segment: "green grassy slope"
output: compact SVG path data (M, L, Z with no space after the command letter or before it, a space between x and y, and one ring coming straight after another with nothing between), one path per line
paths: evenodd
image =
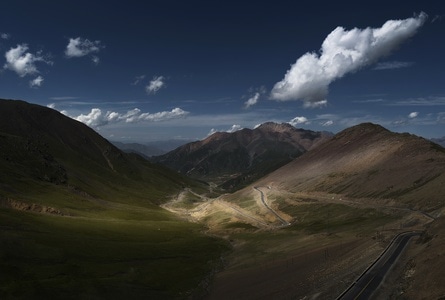
M136 155L124 154L84 124L72 120L53 110L19 101L0 100L0 298L102 299L155 298L181 298L199 292L199 286L218 264L221 253L228 248L221 240L203 235L203 226L184 222L157 206L175 195L185 187L202 190L203 186L163 167L152 164Z

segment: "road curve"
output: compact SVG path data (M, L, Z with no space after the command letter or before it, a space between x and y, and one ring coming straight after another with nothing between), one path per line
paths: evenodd
M336 300L363 299L369 299L376 290L383 280L385 276L396 261L399 256L404 249L410 239L414 236L420 235L420 232L403 232L394 237L391 243L372 265L367 268L363 274L352 283L350 287L339 296Z
M263 192L258 188L260 187L254 187L254 189L258 191L260 193L261 197L261 201L265 207L279 219L283 225L284 226L288 226L292 224L288 222L284 219L274 210L269 206L265 200L265 196Z

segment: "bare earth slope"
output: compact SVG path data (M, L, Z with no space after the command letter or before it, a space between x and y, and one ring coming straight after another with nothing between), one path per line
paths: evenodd
M393 133L378 125L365 123L347 129L337 134L329 141L318 146L245 188L221 198L232 206L250 213L254 218L263 220L276 228L272 232L242 231L231 235L235 252L229 257L227 269L217 275L208 299L336 299L384 250L397 233L408 231L425 231L420 239L414 238L378 291L375 299L441 299L445 294L444 272L441 266L444 242L443 233L443 215L445 204L445 149L434 143L414 135ZM259 186L266 196L268 205L290 222L290 226L278 228L281 224L260 205L258 191L254 188ZM237 226L241 228L246 223L257 226L251 219L234 214L239 219L231 226L228 222L225 228ZM211 211L207 213L207 220L230 220L227 215Z
M355 126L345 130L336 135L329 141L310 151L283 167L260 180L256 185L275 185L281 189L292 191L324 192L329 193L341 194L356 198L391 199L408 204L413 208L432 211L445 205L445 149L436 144L414 135L393 133L378 125L367 123Z

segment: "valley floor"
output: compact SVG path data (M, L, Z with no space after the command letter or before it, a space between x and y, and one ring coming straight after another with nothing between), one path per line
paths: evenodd
M425 230L425 226L435 220L433 216L401 206L396 206L394 202L388 200L348 199L339 195L288 193L270 187L262 189L266 194L265 200L273 210L292 225L284 227L281 220L262 205L258 191L254 190L249 194L224 195L214 199L199 197L186 190L174 201L166 205L168 209L184 216L192 221L207 224L209 233L226 238L232 245L232 252L225 257L225 269L215 275L207 299L336 299L381 253L397 233L409 230ZM413 263L403 253L399 264ZM425 247L420 239L411 243ZM406 255L410 255L414 248L410 246ZM404 290L410 289L405 283Z

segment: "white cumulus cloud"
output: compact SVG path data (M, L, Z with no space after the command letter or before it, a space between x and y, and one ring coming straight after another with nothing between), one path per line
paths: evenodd
M97 65L100 60L98 56L94 55L94 53L98 53L104 46L101 45L101 41L95 40L97 41L92 41L79 37L75 38L70 38L65 50L65 54L68 58L81 57L85 56L90 55L93 63Z
M14 48L12 48L5 53L6 62L3 69L8 69L17 73L21 77L34 74L39 72L36 65L37 62L43 62L48 64L52 64L52 62L43 57L42 53L38 52L35 54L28 52L29 48L26 44L21 44L23 45L18 45Z
M111 111L104 112L98 108L94 108L87 114L82 114L78 116L71 116L72 118L85 124L91 127L98 127L106 125L112 123L122 122L129 123L141 122L145 121L154 122L165 121L165 120L181 118L186 116L190 113L179 108L175 108L170 111L165 111L153 113L142 113L141 109L135 108L124 113L120 113Z
M270 98L278 101L299 100L304 101L306 107L314 107L326 105L329 84L349 73L356 71L365 66L375 63L381 58L388 55L393 51L403 42L412 37L423 24L428 16L423 12L418 15L404 20L390 20L386 22L379 28L352 29L348 30L342 27L337 27L327 36L322 44L319 54L314 52L306 53L297 60L286 73L283 79L275 84L270 94Z
M146 87L146 92L149 94L154 94L160 90L161 88L165 87L165 78L162 76L154 76L153 78Z
M292 120L288 122L290 125L295 126L299 124L310 124L310 122L306 117L302 116L298 116L292 119Z

